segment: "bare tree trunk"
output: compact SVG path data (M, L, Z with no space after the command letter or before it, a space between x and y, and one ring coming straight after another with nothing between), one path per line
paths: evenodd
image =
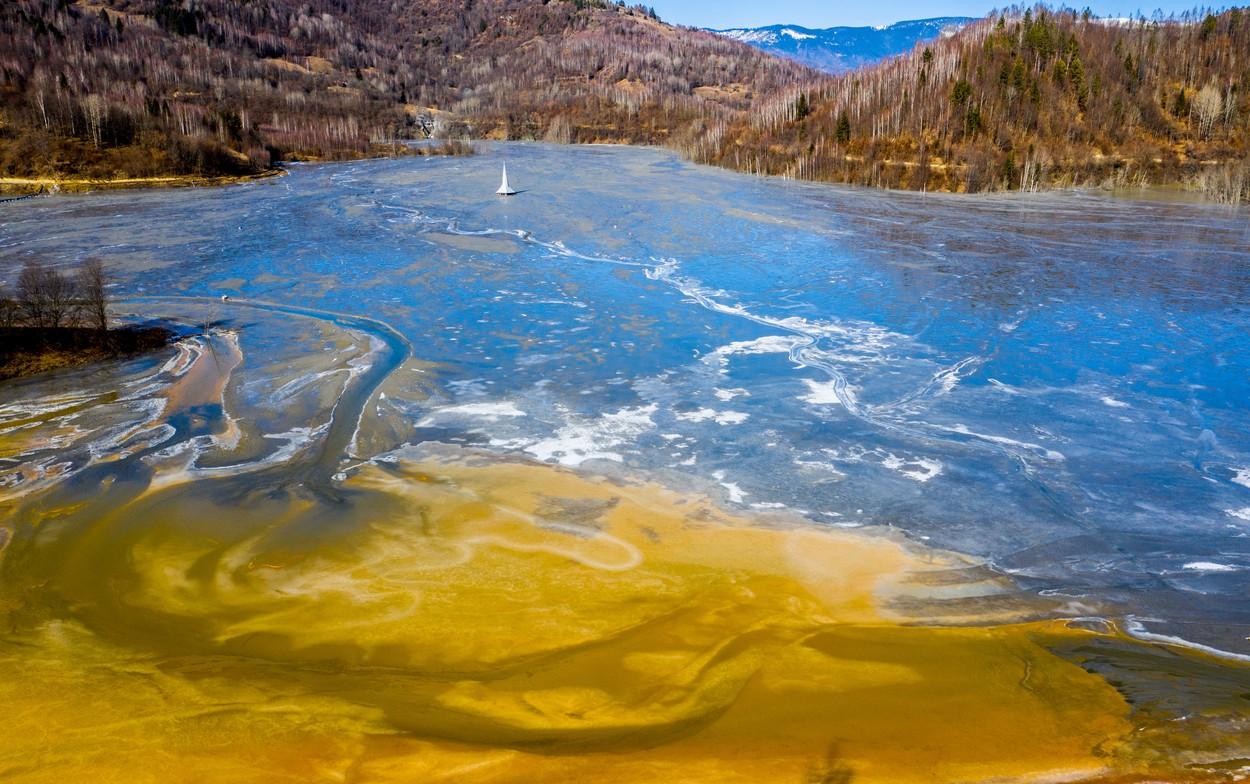
M18 317L18 303L7 289L0 289L0 328L9 328L14 326Z
M85 101L86 110L89 126L93 141L95 147L99 148L102 143L102 125L105 108L102 98L97 95L93 94L88 96Z
M88 325L103 333L108 330L107 297L105 290L108 277L103 264L99 259L87 259L80 268L77 275L78 291L82 309Z
M37 262L27 262L19 275L17 283L17 300L22 319L27 326L38 328L46 327L46 313L47 309L43 282L46 275L46 269Z
M73 282L54 270L48 269L38 262L27 262L18 278L18 304L27 326L38 328L57 328L77 323L78 310Z
M54 328L76 325L78 318L78 308L75 299L73 282L55 270L47 270L44 278L45 300L47 307L47 316L48 326Z

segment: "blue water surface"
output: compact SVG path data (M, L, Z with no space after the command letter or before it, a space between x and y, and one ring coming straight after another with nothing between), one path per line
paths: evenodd
M476 156L294 166L286 177L221 189L103 193L0 204L0 277L11 283L29 258L68 267L89 256L104 259L116 275L115 296L186 294L255 299L373 317L394 326L434 368L436 394L395 400L410 424L409 440L440 439L588 469L607 463L708 482L729 504L758 510L789 509L827 526L891 525L931 544L985 557L1030 590L1071 597L1076 606L1112 606L1150 629L1242 653L1250 651L1250 355L1250 215L1243 209L1073 193L976 197L891 193L754 178L688 164L656 149L483 144ZM506 200L493 196L503 159L521 195Z

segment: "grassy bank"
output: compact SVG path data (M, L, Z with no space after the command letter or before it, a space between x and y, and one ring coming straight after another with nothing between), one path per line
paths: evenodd
M196 187L226 185L284 175L282 169L271 169L253 174L226 176L176 175L144 177L104 178L18 177L0 177L0 194L15 196L61 192L74 193L103 190L146 188Z
M163 327L126 326L102 332L93 328L73 327L44 328L22 327L0 328L0 380L22 377L64 368L80 366L107 359L135 355L164 347L176 338L176 333Z

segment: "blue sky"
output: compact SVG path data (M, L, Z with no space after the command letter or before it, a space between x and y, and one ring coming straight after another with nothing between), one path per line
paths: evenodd
M994 4L969 0L944 0L940 2L924 2L920 0L877 0L873 2L837 2L830 0L643 0L652 5L664 20L672 23L719 28L763 25L782 23L816 27L887 24L895 21L943 16L983 16L995 7L1006 7L1010 2ZM1078 8L1090 7L1102 16L1134 16L1139 9L1149 18L1157 8L1166 13L1179 13L1195 7L1195 2L1171 2L1156 0L1141 5L1121 0L1068 0L1067 5Z

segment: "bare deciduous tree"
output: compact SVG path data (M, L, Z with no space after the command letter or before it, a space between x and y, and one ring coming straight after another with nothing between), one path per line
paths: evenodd
M54 328L77 325L78 320L78 304L76 300L73 282L55 270L47 270L44 283L46 297L48 326Z
M18 291L19 305L26 325L39 328L56 328L72 325L77 322L77 305L73 283L55 270L50 269L38 262L30 261L25 264L18 278Z
M37 327L43 327L47 325L46 305L44 289L44 280L48 271L40 263L31 261L26 263L18 277L17 286L18 301L22 319L28 326Z
M0 288L0 328L7 328L12 327L16 324L18 316L18 306L16 300L6 288Z
M1199 92L1192 104L1194 115L1198 123L1200 137L1205 138L1210 136L1213 126L1223 113L1223 101L1220 91L1212 84L1207 84Z
M103 263L98 259L88 259L81 266L77 275L77 284L81 310L88 325L102 332L108 330L107 299L105 289L107 282L107 275Z

